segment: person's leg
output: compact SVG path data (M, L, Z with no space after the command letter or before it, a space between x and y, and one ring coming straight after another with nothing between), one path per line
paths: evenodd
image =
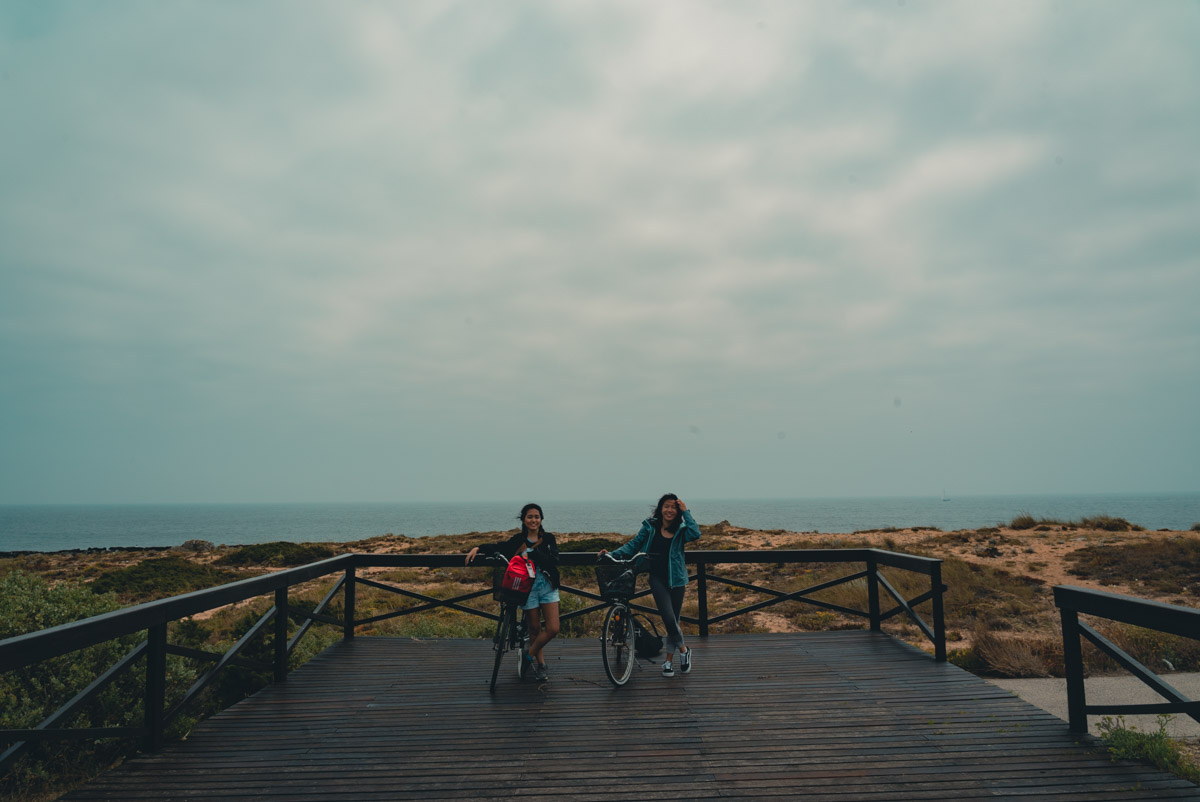
M536 662L533 652L533 645L540 636L541 628L541 617L539 613L539 585L536 579L534 585L523 608L526 618L528 641L521 658L526 659L536 667Z
M560 625L559 618L559 602L545 603L540 605L541 614L544 620L544 626L538 631L537 636L533 638L533 631L531 627L531 641L529 652L539 664L545 665L542 653L543 647L558 634ZM538 618L537 611L532 611L531 618Z
M541 631L539 609L547 601L558 601L557 595L551 597L550 595L553 589L543 573L538 572L523 608L528 615L528 631L530 639L530 646L526 652L532 656L535 652L533 644L537 639Z
M670 593L676 628L679 634L678 651L682 654L688 653L688 648L684 642L684 637L679 623L685 594L686 590L686 586L670 587Z
M536 639L540 631L540 617L537 607L533 608L524 608L530 644Z
M680 641L679 650L680 654L679 667L682 673L690 673L692 666L692 654L689 647L683 641L682 631L680 627ZM677 626L680 618L685 594L686 590L686 586L678 586L670 589L673 607Z
M674 652L683 649L683 635L679 625L679 616L673 592L661 578L651 575L649 579L649 585L666 632L664 640L664 647L666 652L664 662L669 664L672 660ZM678 599L682 602L682 592ZM664 674L668 670L664 666Z

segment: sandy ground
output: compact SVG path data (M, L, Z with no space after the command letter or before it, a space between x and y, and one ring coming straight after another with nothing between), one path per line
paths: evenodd
M994 567L1035 579L1046 585L1066 584L1152 598L1139 584L1107 584L1070 575L1066 555L1088 545L1187 537L1200 539L1200 533L1172 531L1140 532L1110 532L1056 527L1034 530L995 528L946 532L918 528L839 534L744 529L725 523L703 527L706 536L692 548L735 547L748 550L782 549L802 547L846 547L866 545L902 552L915 551L944 557L953 556L970 562ZM201 551L180 547L164 551L114 549L100 552L53 552L0 560L0 571L8 563L13 567L27 567L50 578L88 579L103 570L130 565L151 558L172 554L207 563L214 562L237 546L211 547ZM339 552L394 553L463 553L476 543L499 540L508 533L496 532L416 538L387 535L350 543L329 545ZM571 542L601 536L623 541L622 535L560 534L560 550L569 551Z
M1066 556L1085 546L1178 538L1200 538L1198 532L1111 532L1079 529L1071 526L1045 526L1033 529L990 528L952 532L916 528L842 534L751 530L724 523L702 527L705 535L693 548L730 548L757 550L800 548L835 548L867 545L902 552L916 552L944 557L956 557L968 562L997 568L1032 579L1045 586L1067 584L1177 603L1196 604L1200 599L1156 596L1138 583L1108 584L1071 575ZM35 571L51 579L87 580L107 570L170 554L210 564L237 547L192 543L168 551L116 550L89 553L57 552L0 559L0 572L8 565ZM399 553L464 553L477 543L501 540L507 533L497 532L417 538L387 535L345 544L329 544L336 552ZM755 616L754 625L769 631L789 631L794 628L785 617L766 609ZM561 550L570 552L572 543L601 536L622 542L624 535L564 534L559 535ZM270 569L258 568L246 574L253 575Z

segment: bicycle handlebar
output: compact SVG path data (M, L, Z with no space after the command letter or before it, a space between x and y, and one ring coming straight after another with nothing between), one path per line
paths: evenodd
M611 553L607 553L597 556L597 563L603 560L607 560L615 564L622 565L626 565L634 563L637 560L644 557L649 557L650 555L644 552L640 552L627 559L620 559L613 557Z

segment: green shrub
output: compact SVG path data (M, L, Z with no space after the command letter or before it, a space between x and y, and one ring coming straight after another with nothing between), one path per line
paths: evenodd
M1104 531L1142 531L1143 528L1132 524L1123 518L1116 518L1105 515L1089 517L1082 518L1079 523L1081 527L1091 529L1096 529Z
M602 628L604 611L598 611L562 621L559 637L586 637L593 636ZM560 609L560 616L564 616L568 613L587 607L595 603L591 600L564 592L561 596Z
M984 673L986 666L974 647L953 649L948 652L947 657L947 661L967 671L978 674Z
M1180 751L1179 746L1166 734L1166 726L1174 717L1167 715L1158 715L1158 731L1150 733L1139 732L1135 726L1126 727L1124 718L1119 716L1115 719L1105 716L1097 725L1101 737L1113 760L1124 759L1148 762L1160 769L1194 783L1200 783L1200 768Z
M805 631L821 631L830 629L839 622L839 615L831 611L818 609L814 612L801 612L789 617L793 624Z
M0 728L29 728L37 725L121 659L144 638L144 633L135 633L0 675ZM56 793L95 776L136 751L138 745L131 738L33 743L8 767L0 781L0 798L33 799ZM0 578L0 640L117 610L122 604L117 592L98 592L94 584L50 583L40 576L13 571ZM271 607L270 599L259 598L248 604L219 610L208 620L184 619L168 623L168 642L217 654L227 651ZM61 723L68 727L136 727L144 724L144 658L115 680L71 720ZM168 725L168 738L183 738L197 721L242 699L271 680L270 673L230 666ZM174 708L202 672L212 667L212 661L167 655L166 709ZM291 653L288 664L295 669L340 637L340 629L319 624L311 629ZM179 580L180 572L169 567L108 573L108 580L123 588L122 580L132 577L133 592L160 593L163 576ZM289 617L289 634L294 634L306 619L298 610L311 609L328 588L315 588L294 594L288 602L299 609ZM270 663L274 655L269 626L243 650L242 655ZM334 617L342 615L338 602L325 610ZM200 585L212 584L213 575L205 572ZM217 570L220 579L237 574ZM163 558L192 566L178 558Z
M91 583L91 589L98 594L116 592L123 601L136 600L140 602L179 594L220 585L242 578L239 574L190 561L176 556L169 556L144 560L135 565L104 572Z
M137 634L95 645L0 675L0 728L28 728L36 726L117 662L141 639ZM63 582L52 586L39 576L13 571L0 579L0 640L109 612L121 606L114 594L97 594L83 586ZM132 741L115 739L96 741L34 742L10 765L0 781L0 796L25 797L42 794L99 774L131 749ZM111 684L65 726L116 727L141 725L141 679L135 666Z
M254 565L279 567L301 565L320 561L335 556L335 552L329 547L323 544L303 543L299 544L285 541L277 541L243 546L219 560L220 564L234 566L245 566Z
M598 536L560 541L559 550L563 552L597 552L602 549L611 551L623 545L629 539L615 536Z

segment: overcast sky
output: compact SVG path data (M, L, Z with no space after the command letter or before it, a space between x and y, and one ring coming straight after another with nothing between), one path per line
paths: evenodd
M0 2L0 503L651 499L667 489L696 498L1197 491L1200 478L1200 2L573 2Z

